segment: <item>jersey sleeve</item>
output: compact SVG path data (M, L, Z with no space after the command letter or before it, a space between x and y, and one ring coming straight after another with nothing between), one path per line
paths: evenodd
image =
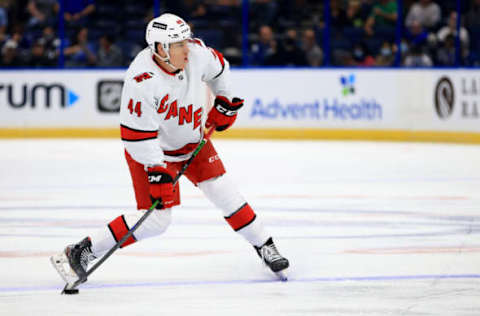
M121 138L127 151L135 161L147 166L160 165L164 165L164 155L157 138L160 125L157 117L153 96L148 92L153 90L148 88L148 84L145 82L138 83L134 78L126 78L123 89L122 94L120 114L121 127Z
M202 80L206 82L215 95L221 95L231 99L232 95L230 85L230 67L229 63L220 52L213 48L206 46L201 40L195 39L193 41L195 45L201 46L201 54L202 62L205 66L203 72Z

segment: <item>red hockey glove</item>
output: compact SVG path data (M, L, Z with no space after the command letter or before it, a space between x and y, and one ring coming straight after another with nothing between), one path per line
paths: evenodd
M214 125L216 131L223 131L227 129L232 126L235 121L237 116L237 111L244 105L244 100L239 98L234 97L231 102L225 97L221 96L217 96L214 102L214 104L208 115L207 120L205 125L207 129Z
M153 204L156 200L160 201L155 208L158 209L169 208L174 201L174 191L173 180L174 176L172 172L160 166L156 166L154 167L148 168L148 181L150 184L149 189L150 193L150 197Z

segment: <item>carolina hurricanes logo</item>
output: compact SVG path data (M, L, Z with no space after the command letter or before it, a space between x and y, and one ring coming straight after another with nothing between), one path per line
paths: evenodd
M193 131L201 125L201 121L203 108L200 108L193 112L193 105L191 104L186 107L179 107L176 99L172 103L168 103L169 96L167 93L161 100L156 113L161 114L166 113L164 120L169 120L178 117L178 125L190 124L193 120Z
M151 78L152 78L153 73L151 72L145 72L143 73L138 75L134 77L134 80L138 83L143 82L141 81L147 80Z

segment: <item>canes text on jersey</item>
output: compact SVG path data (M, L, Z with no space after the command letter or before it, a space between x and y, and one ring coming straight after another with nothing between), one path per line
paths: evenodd
M155 100L155 106L157 109L157 113L160 114L166 113L164 120L167 120L178 117L178 125L190 124L193 120L193 131L201 125L202 113L203 108L199 108L193 112L193 105L191 104L186 107L182 106L178 107L177 99L170 103L168 103L169 95L167 94L160 100L162 101Z

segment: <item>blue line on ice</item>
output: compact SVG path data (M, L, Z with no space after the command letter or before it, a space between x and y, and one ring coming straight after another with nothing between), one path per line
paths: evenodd
M480 274L429 274L425 275L369 276L345 277L325 277L303 278L292 278L285 284L292 283L337 282L359 281L391 281L414 280L458 279L480 279ZM79 288L85 289L120 288L144 288L155 287L188 286L223 285L247 284L264 283L281 282L276 279L272 279L266 280L258 279L256 280L216 280L210 281L206 280L192 281L176 281L154 282L127 283L111 284L87 284ZM35 286L13 287L0 287L0 293L19 292L45 291L56 290L61 291L63 286L50 285L48 286Z

